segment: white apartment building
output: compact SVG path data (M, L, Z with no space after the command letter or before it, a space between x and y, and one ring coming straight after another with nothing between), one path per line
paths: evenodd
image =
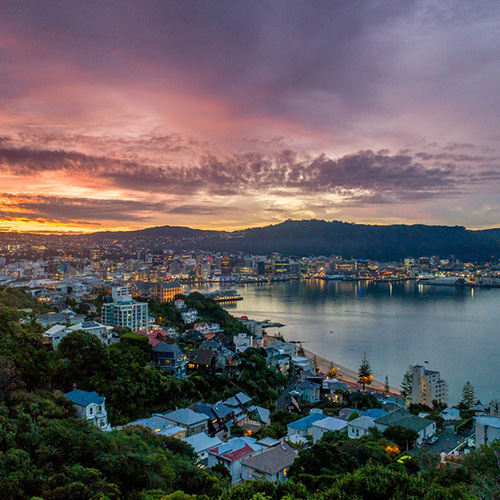
M448 392L447 382L440 377L440 372L427 370L421 365L414 365L412 371L412 391L408 399L414 403L420 403L432 407L434 400L441 404L447 404Z
M103 304L102 311L102 321L104 325L123 327L128 327L134 331L141 330L146 330L148 326L148 304L144 302L138 302L132 299L130 295L118 296L115 302Z

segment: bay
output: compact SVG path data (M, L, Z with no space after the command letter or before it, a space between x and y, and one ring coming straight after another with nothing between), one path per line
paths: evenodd
M404 372L410 364L425 364L427 368L439 371L449 385L449 404L456 404L460 401L462 386L470 380L483 404L500 397L500 289L483 289L428 286L411 281L396 283L348 282L313 280L296 280L282 283L240 285L235 288L244 297L243 301L224 307L235 316L245 315L252 319L263 320L267 319L287 325L279 330L289 340L302 341L305 348L337 363L356 370L365 351L376 379L384 381L386 374L391 385L399 387ZM270 328L270 333L278 331Z

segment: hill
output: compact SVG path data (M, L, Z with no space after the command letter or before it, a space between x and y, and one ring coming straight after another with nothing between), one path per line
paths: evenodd
M337 254L346 257L391 260L399 259L409 256L439 255L445 257L452 255L465 260L492 260L500 258L500 229L476 231L460 226L397 225L383 226L319 220L288 220L279 224L233 232L196 230L182 227L166 226L150 228L137 231L98 233L81 237L98 243L107 239L122 240L150 240L150 243L180 244L185 248L231 252L239 251L257 254L269 254L273 252L300 256Z

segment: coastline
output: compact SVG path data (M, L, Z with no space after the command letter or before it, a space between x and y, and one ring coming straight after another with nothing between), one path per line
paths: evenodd
M342 376L338 379L347 384L351 390L362 390L362 385L357 383L358 375L357 371L342 366L337 363L322 357L304 348L305 355L311 358L316 357L316 362L318 371L326 375L330 369L332 364L338 372L342 374ZM374 379L372 383L366 389L376 392L385 393L385 383ZM390 391L389 396L400 397L400 389L389 385Z

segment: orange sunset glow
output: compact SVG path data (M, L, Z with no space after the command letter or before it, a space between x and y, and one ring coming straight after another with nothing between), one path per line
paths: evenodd
M495 19L490 10L475 10L472 18L467 6L457 5L450 16L422 2L406 8L388 3L366 9L325 2L313 9L295 2L285 17L260 5L236 7L198 5L195 16L183 3L156 4L125 2L123 9L114 3L62 4L13 2L4 4L0 29L0 101L0 229L11 231L88 231L128 229L167 224L212 229L237 229L279 222L288 219L337 219L379 224L401 223L458 224L473 228L498 226L500 177L498 150L498 58L489 57L497 43L489 35ZM474 37L474 48L466 42Z

